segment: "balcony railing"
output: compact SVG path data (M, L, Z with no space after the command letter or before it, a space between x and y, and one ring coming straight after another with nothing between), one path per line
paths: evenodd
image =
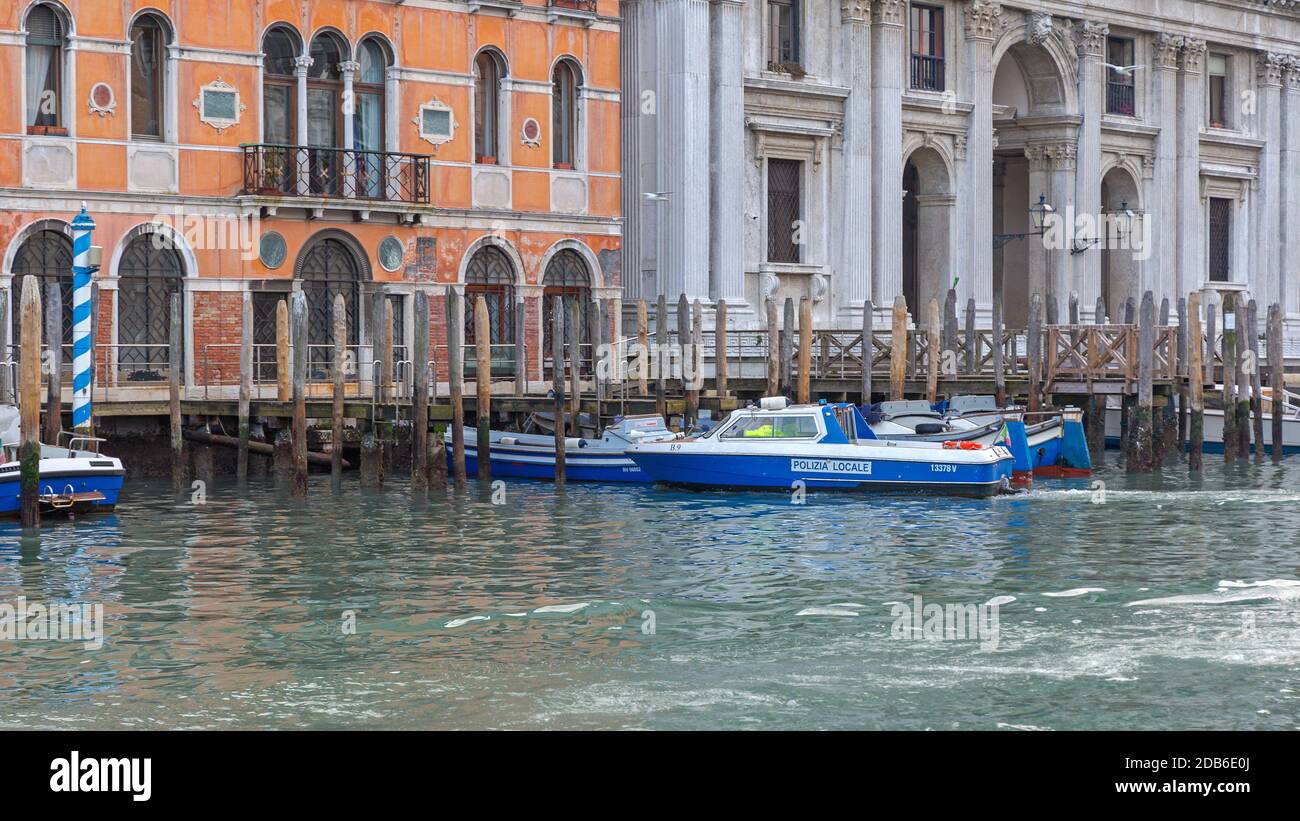
M1129 116L1135 116L1135 86L1130 84L1111 82L1107 82L1107 98L1106 109L1107 113Z
M429 155L270 144L244 144L244 193L280 197L303 197L425 204L430 202Z
M945 91L945 63L943 58L934 56L913 54L911 58L911 88L919 90L932 91Z
M596 13L596 0L548 0L549 7Z

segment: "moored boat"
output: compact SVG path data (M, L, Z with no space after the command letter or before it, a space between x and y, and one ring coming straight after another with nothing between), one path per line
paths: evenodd
M565 480L584 482L647 482L652 481L624 452L639 441L662 441L678 438L678 434L667 428L662 417L647 415L623 417L607 427L600 437L570 437L565 440ZM493 430L490 434L491 475L496 477L555 479L555 441L553 435L527 434ZM465 440L466 474L472 477L478 474L477 429L467 427L464 432ZM450 466L453 456L452 446L448 442L447 451Z
M42 515L60 515L110 512L115 508L123 482L124 470L120 459L102 455L97 451L102 440L92 437L64 433L66 444L51 445L42 443L38 483L39 503ZM3 455L0 464L0 516L17 516L20 511L21 472L20 456L21 432L18 409L4 404L0 409L0 451Z
M839 490L950 493L987 496L1004 491L1010 484L1014 458L1006 447L969 442L940 442L877 439L855 405L788 405L783 398L765 399L760 405L738 410L704 436L664 442L641 442L628 449L628 456L656 482L685 487L754 490L830 489Z

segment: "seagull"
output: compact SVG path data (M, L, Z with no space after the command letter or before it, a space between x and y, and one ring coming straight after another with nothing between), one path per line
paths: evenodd
M1117 74L1124 76L1131 76L1136 70L1146 68L1146 65L1119 66L1108 63L1104 63L1104 66Z

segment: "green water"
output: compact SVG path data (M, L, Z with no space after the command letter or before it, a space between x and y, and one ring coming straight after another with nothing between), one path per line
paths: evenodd
M211 485L205 505L172 496L169 484L131 482L116 516L47 525L37 538L0 523L0 604L18 600L103 604L104 646L44 640L0 641L0 728L130 728L1120 728L1297 729L1300 720L1300 457L1282 466L1224 466L1210 455L1204 479L1191 481L1180 466L1136 481L1107 468L1103 499L1085 481L1043 482L1026 495L986 500L812 496L801 506L783 496L682 493L648 487L570 486L508 481L502 497L478 486L414 499L403 481L378 492L360 491L350 476L339 493L315 476L308 501L296 503L270 483ZM890 601L926 603L979 605L1001 596L996 647L970 640L897 639Z

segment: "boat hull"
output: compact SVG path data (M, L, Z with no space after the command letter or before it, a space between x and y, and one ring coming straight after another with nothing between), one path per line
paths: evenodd
M1221 453L1223 449L1223 410L1206 408L1203 413L1203 451L1210 453ZM1283 452L1288 455L1300 453L1300 417L1283 416ZM1120 408L1107 408L1105 428L1107 448L1117 450L1120 446L1122 424ZM1265 412L1263 419L1263 441L1267 449L1272 447L1272 414Z
M72 503L65 506L42 503L42 515L56 515L62 513L110 513L116 506L122 486L124 473L118 460L103 458L99 459L41 459L39 492L44 498L67 497ZM17 516L20 512L21 480L16 464L0 466L0 516Z
M635 482L646 483L652 481L632 460L621 454L571 455L566 451L565 480L583 482ZM494 445L490 453L491 475L495 478L517 478L555 480L555 455L513 451L508 448ZM478 458L477 449L466 444L466 475L478 477ZM448 458L452 459L452 449L448 446Z

